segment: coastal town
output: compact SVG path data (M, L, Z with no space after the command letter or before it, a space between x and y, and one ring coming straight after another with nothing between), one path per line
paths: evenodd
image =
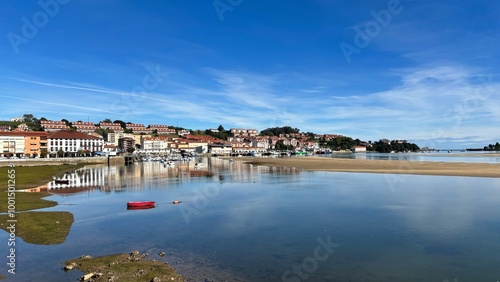
M0 126L0 143L2 147L0 158L45 158L68 157L103 156L126 154L160 154L183 153L221 155L241 155L254 156L278 154L294 154L299 155L322 154L328 154L333 151L364 152L373 149L371 141L367 142L336 134L325 134L303 133L296 129L289 127L279 128L274 132L270 129L259 132L255 129L233 128L225 130L222 125L217 128L202 130L192 130L161 124L151 124L147 125L106 119L96 123L88 121L49 120L45 118L38 119L29 113L21 117L14 118ZM407 140L380 140L384 143L407 144ZM401 150L418 150L416 146L410 147Z

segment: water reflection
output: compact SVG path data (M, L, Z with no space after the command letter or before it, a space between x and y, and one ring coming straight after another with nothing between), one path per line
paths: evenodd
M138 163L128 166L106 166L100 165L90 166L67 173L61 177L53 180L46 184L38 187L22 190L26 192L41 192L46 191L56 194L68 194L86 192L97 190L105 192L136 191L141 191L147 189L164 189L171 185L196 181L202 178L208 178L223 183L227 181L236 182L257 182L262 174L271 174L277 177L288 176L287 181L293 181L293 177L298 175L299 171L294 168L259 166L248 165L241 162L231 162L225 159L215 158L201 158L190 162L176 162L172 165L165 165L159 162Z

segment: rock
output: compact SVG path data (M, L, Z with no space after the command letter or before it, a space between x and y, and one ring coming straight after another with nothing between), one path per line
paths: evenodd
M79 259L91 259L93 258L89 255L82 255L82 257L81 255Z
M115 282L116 281L116 277L115 276L111 276L108 280L108 282Z
M73 262L69 264L64 267L65 268L63 269L68 271L73 269L77 266L76 263Z
M161 252L160 252L159 256L162 257L166 255L167 254L163 251Z
M153 282L161 282L161 279L157 277L155 277L150 281Z
M140 255L140 252L138 250L134 250L130 255L132 256L136 256Z
M80 277L80 281L87 281L91 279L93 277L94 277L95 274L93 273L90 273L86 274Z

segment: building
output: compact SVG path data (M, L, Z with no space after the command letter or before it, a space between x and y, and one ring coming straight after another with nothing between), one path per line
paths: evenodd
M76 128L77 131L82 132L89 133L94 132L97 128L93 122L84 122L78 121L76 122L72 122L71 125Z
M21 123L23 124L19 124L13 131L19 132L23 132L28 131L30 130L27 124L25 123Z
M269 143L268 139L267 139L263 137L259 137L252 140L252 146L255 147L267 149L269 149Z
M192 133L188 130L182 129L184 130L178 130L177 133L179 136L186 136L191 134Z
M134 138L128 137L123 137L118 139L118 147L119 151L124 152L128 152L133 149L135 149L135 142Z
M115 133L123 133L124 131L120 123L113 123L101 122L100 121L99 126L102 129L106 129L111 130Z
M7 132L11 131L11 127L6 125L0 125L0 132Z
M145 124L137 124L127 123L126 126L126 128L131 130L135 133L143 133L148 134L152 133L153 129L147 128L143 125Z
M212 143L214 144L209 144L209 153L216 155L230 155L232 152L232 148L231 143Z
M208 142L199 140L185 139L178 139L176 140L170 144L170 147L179 151L183 151L181 150L199 153L208 153Z
M146 151L144 152L159 153L164 153L169 152L168 140L166 137L162 136L159 136L155 137L147 137L141 138L141 150Z
M119 144L118 143L120 138L134 138L134 134L130 133L126 133L120 132L122 133L108 133L107 138L107 142L110 143L114 144L115 146L119 146ZM136 142L138 141L134 139L136 143L140 143L140 139L139 138L139 142Z
M48 152L48 134L45 132L23 132L19 134L25 137L24 154L26 156L34 157L40 157L43 151L46 153Z
M107 154L105 155L115 155L117 154L118 146L116 146L113 144L104 144L103 148L103 152Z
M356 153L361 152L366 152L366 147L364 146L354 146L351 148L352 152Z
M12 132L0 132L0 156L5 157L12 157L10 156L22 157L24 154L24 149L25 141L24 136L20 135L13 134Z
M73 154L80 151L93 153L103 151L104 141L102 137L100 138L95 136L80 132L68 131L59 131L48 134L48 151L51 156L55 156L60 149L65 153Z
M47 153L47 132L20 132L5 132L0 133L0 138L1 136L5 137L0 139L7 142L16 142L16 144L11 143L9 144L5 143L2 149L7 149L6 153L10 153L18 157L39 157L44 149ZM21 145L20 141L22 137L23 142L22 146L23 148L21 155ZM7 137L11 137L12 139L7 141Z
M254 137L259 135L259 132L255 129L247 129L231 128L230 131L234 136L245 136Z
M176 130L172 128L170 128L166 125L159 125L151 124L150 123L149 128L151 131L156 130L158 134L176 134Z
M45 120L41 120L40 123L42 127L43 127L45 131L50 132L65 130L69 130L71 128L63 121L59 121Z

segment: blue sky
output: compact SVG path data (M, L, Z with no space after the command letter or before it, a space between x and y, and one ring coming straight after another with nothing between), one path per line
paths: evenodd
M307 132L342 134L365 140L392 139L407 139L420 145L438 148L480 146L499 141L500 101L499 97L500 65L500 1L418 1L414 0L346 1L311 0L283 1L234 0L198 1L114 1L41 0L4 2L1 10L0 78L1 120L29 113L50 119L88 120L96 122L108 118L147 124L159 123L195 129L213 128L219 126L264 129L268 127L291 125Z

